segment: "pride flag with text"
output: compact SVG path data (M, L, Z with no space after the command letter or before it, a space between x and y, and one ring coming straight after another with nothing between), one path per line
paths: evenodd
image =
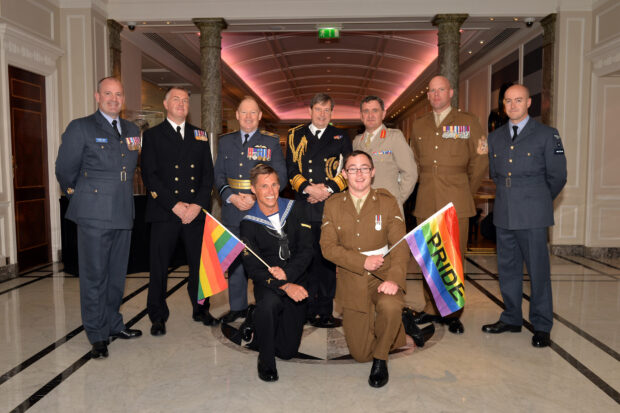
M224 290L228 287L226 279L224 277L224 273L239 254L245 248L245 244L240 241L228 230L213 217L209 213L205 211L206 216L203 237L199 274L198 297L198 303L203 304L205 299Z
M422 269L423 274L432 293L436 305L440 313L444 317L463 308L465 304L464 279L463 266L459 244L459 231L457 215L453 204L449 203L405 236L414 257Z

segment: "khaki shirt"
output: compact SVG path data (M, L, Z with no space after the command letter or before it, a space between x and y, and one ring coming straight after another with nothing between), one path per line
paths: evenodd
M336 301L344 307L367 313L369 306L368 284L367 277L369 273L363 268L367 256L361 252L374 251L386 246L391 247L405 235L405 224L395 198L386 189L372 189L358 214L348 191L335 194L328 199L325 204L320 243L324 257L338 266L336 296ZM372 273L380 279L393 281L405 292L406 286L406 269L411 254L405 240L387 255L381 268Z
M453 108L440 125L436 127L433 112L427 114L414 123L410 142L418 168L419 176L419 184L414 215L421 219L426 219L449 202L453 202L459 219L476 215L473 197L487 173L488 157L477 153L478 141L485 135L475 115L458 111Z
M374 188L385 188L396 198L402 211L402 206L412 192L418 178L417 166L412 152L401 130L387 128L383 124L370 143L364 134L357 135L353 142L353 150L361 150L371 155L375 169L375 175L372 186Z

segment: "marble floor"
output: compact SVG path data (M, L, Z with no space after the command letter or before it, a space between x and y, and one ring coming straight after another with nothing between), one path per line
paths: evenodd
M62 265L55 264L0 283L0 411L64 412L360 412L620 412L620 260L594 260L581 257L552 256L552 275L555 316L551 348L537 349L530 345L531 331L493 336L481 332L481 325L497 321L502 305L497 278L495 255L469 255L467 261L467 304L462 318L466 333L454 336L439 324L433 337L423 348L408 348L391 356L389 363L390 382L379 390L367 386L370 363L359 364L348 357L341 329L327 330L306 326L300 352L308 357L278 362L279 382L263 383L256 375L256 353L230 341L221 326L209 328L193 321L185 287L187 268L177 268L170 274L168 303L171 313L165 337L151 337L146 309L148 273L128 275L122 312L127 325L145 332L140 339L112 341L109 359L90 360L87 340L80 321L78 278L62 273ZM418 310L422 306L421 275L412 261L408 278L407 303ZM212 299L212 313L217 316L228 312L227 293L222 293ZM523 309L527 317L530 284L525 277Z

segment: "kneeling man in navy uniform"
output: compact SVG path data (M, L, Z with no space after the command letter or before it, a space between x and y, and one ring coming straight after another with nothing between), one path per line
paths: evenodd
M253 280L256 305L254 312L250 308L246 321L254 322L256 339L259 348L258 367L258 376L265 381L278 381L275 358L290 359L297 353L301 340L307 307L306 272L313 258L313 239L311 226L305 217L305 203L279 198L280 182L275 169L265 164L257 164L250 172L251 191L257 197L254 206L247 212L240 225L240 233L242 240L268 264L269 269L253 255L246 250L243 255L243 264L248 275Z

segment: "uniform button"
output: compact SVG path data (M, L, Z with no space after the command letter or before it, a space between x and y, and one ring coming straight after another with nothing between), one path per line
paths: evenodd
M513 162L512 159L509 159L509 163L512 163Z
M177 181L180 179L177 177L175 177L174 180Z
M434 162L435 165L437 162L437 160L432 161Z
M242 178L242 175L239 175L239 178Z
M97 193L98 191L98 189L94 189L94 192Z
M313 181L312 177L311 179L310 177L309 182L312 183Z
M194 164L192 164L191 163L190 168L194 168Z
M309 164L312 164L312 160L309 160Z
M328 179L328 177L325 177L326 182Z
M244 154L244 152L239 153L243 156Z
M361 250L361 249L362 248L358 247L358 251Z
M438 148L437 144L435 147L436 151Z
M178 190L174 190L174 193L177 194L180 192Z
M312 169L309 169L309 173L312 173Z
M361 235L358 233L355 235L358 237Z
M419 140L423 139L421 138L423 137L418 137Z
M361 221L358 219L355 221L359 223Z
M195 180L195 177L193 176L190 177L191 180Z
M105 148L104 145L101 145L101 149L104 149Z
M531 156L531 153L527 152L529 153L526 155Z
M511 176L512 175L511 172L508 172L508 176Z
M177 169L180 167L178 165L174 165L174 168Z
M123 170L126 170L126 166L123 166ZM529 155L529 154L528 153L528 155Z
M193 188L189 191L192 193L196 192L195 191Z
M436 132L436 135L439 135L439 132Z
M510 148L512 151L514 148L514 146L511 145Z
M125 154L123 153L120 155L123 157L125 157Z
M496 158L498 156L495 154L493 154L493 157Z
M336 228L339 230L342 228L339 226Z
M325 158L322 160L325 162L328 160Z
M243 163L239 163L239 166L243 166Z

